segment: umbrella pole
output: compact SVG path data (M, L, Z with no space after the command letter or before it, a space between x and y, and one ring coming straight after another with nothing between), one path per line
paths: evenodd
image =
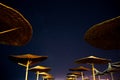
M75 77L75 80L77 80L77 74Z
M94 69L94 63L92 63L92 74L93 80L95 80L95 76Z
M112 80L114 80L113 73L111 71L110 73Z
M76 80L74 79L76 78L72 77L73 80Z
M27 60L26 69L26 73L25 80L28 80L28 70L30 62L28 61Z
M39 80L39 71L37 71L36 74L37 75L36 80Z
M81 72L81 74L82 80L84 80L83 72Z
M44 76L42 76L42 79L44 80Z
M99 74L98 76L98 80L100 80L101 79Z

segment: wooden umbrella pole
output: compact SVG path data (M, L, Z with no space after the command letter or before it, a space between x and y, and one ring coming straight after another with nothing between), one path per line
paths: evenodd
M81 74L82 80L84 80L83 72L81 72Z
M75 75L75 80L77 80L77 75Z
M112 80L114 80L113 73L111 71L110 73Z
M44 80L44 78L42 79Z
M39 80L39 71L37 71L36 73L37 77L36 75L36 80Z
M93 80L95 80L95 76L94 69L94 63L92 63L92 74Z
M73 80L76 80L74 79L76 78L72 77Z
M26 73L25 80L28 80L28 72L30 61L27 61L26 68Z
M44 80L44 76L42 76L42 79Z
M98 80L100 80L101 79L99 74L98 76Z

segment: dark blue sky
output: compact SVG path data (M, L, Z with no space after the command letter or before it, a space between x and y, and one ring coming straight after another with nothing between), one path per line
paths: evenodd
M44 61L37 65L41 65L50 67L53 69L49 72L57 79L55 80L65 80L65 75L69 72L68 69L74 67L78 66L80 65L74 63L75 60L81 58L92 55L105 58L112 59L113 63L115 61L119 61L120 59L120 50L104 50L93 47L84 41L84 35L87 30L93 25L108 19L119 16L120 14L120 8L119 3L115 0L0 0L0 2L12 7L22 13L27 20L31 23L33 30L33 35L31 41L26 45L20 47L10 46L0 44L1 55L0 62L1 60L0 72L2 80L24 80L25 70L25 68L18 65L8 60L8 56L11 55L16 54L20 54L31 53L39 55L48 56L48 59ZM29 75L29 80L34 80L35 76L35 74L30 72ZM99 64L97 67L100 69Z

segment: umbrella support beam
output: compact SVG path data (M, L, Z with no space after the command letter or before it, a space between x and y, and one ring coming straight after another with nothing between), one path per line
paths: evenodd
M20 28L15 28L11 29L0 32L0 34L2 34L7 33L18 29Z
M75 80L77 80L77 74L75 77Z
M98 75L98 80L101 80L100 75Z
M92 63L92 74L93 80L95 80L95 76L94 67L94 63Z
M114 72L110 72L110 73L112 80L114 80L113 73Z
M81 74L82 80L84 80L83 72L81 72Z
M36 75L36 80L39 80L39 71L37 71L36 73L37 77Z
M45 80L43 75L42 78L44 80Z
M26 68L26 73L25 80L28 80L28 72L30 61L27 61Z

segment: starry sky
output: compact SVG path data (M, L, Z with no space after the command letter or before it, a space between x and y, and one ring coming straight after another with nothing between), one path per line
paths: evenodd
M30 23L32 25L33 31L32 39L26 45L18 47L16 46L11 46L0 44L1 57L0 60L1 63L0 68L0 74L1 80L24 80L25 72L25 68L14 63L8 59L9 54L10 55L16 55L28 53L32 53L38 55L44 56L48 56L48 59L36 65L40 65L45 66L53 68L52 69L49 73L53 75L55 78L55 80L65 80L66 75L69 71L68 69L73 67L77 67L81 65L80 64L76 64L73 62L77 59L85 57L92 55L105 58L110 59L114 62L120 60L120 50L104 50L96 48L92 46L85 42L84 37L85 32L91 27L95 24L102 22L102 21L116 17L120 15L120 6L117 0L0 0L0 2L12 7L13 8L20 12ZM35 75L33 72L29 72L29 80L35 80ZM102 70L106 68L105 66L101 68L102 65L95 65L98 69ZM90 75L90 72L86 73L86 74ZM88 64L87 67L91 67ZM85 66L87 65L82 65Z

